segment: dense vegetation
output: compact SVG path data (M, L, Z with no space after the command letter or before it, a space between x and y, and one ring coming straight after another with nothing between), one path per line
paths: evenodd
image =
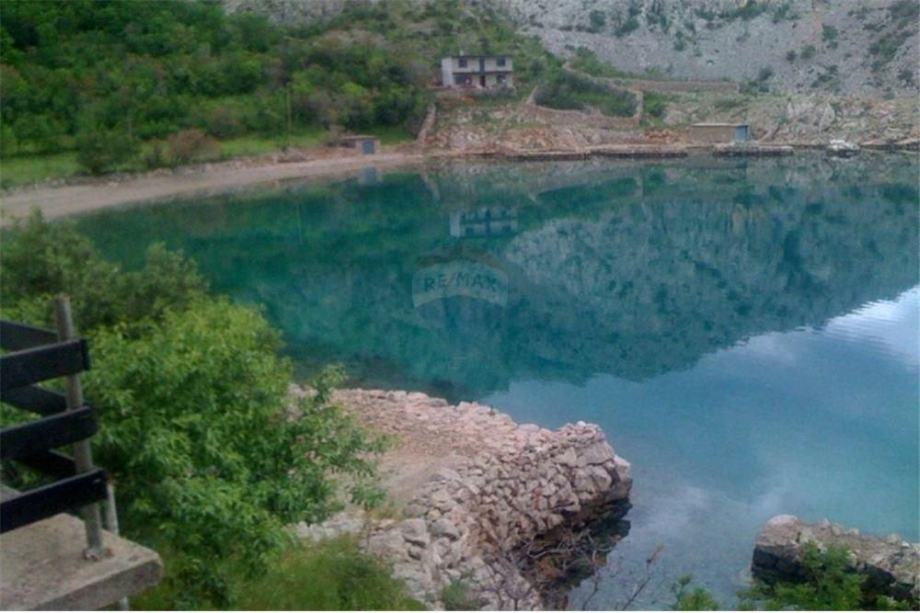
M352 130L380 126L409 126L422 115L427 101L425 68L414 65L410 57L393 53L371 40L340 41L273 25L265 17L251 14L226 15L214 2L123 2L10 0L4 4L0 35L4 89L2 142L4 156L19 153L44 153L77 147L83 157L94 161L97 149L108 153L113 159L83 165L91 171L109 170L133 158L139 143L168 137L193 128L213 138L231 138L247 134L282 135L298 128L338 124Z
M539 87L534 100L539 104L550 108L566 110L583 110L596 109L605 115L611 116L628 117L635 113L637 102L633 94L625 90L615 89L568 71L560 71L547 82Z
M329 391L341 374L327 369L315 382L316 395L299 403L291 420L288 393L292 365L276 353L280 338L256 309L231 304L228 300L211 295L192 263L158 246L149 250L143 269L128 272L100 258L90 243L66 224L48 224L37 214L3 237L3 316L48 326L52 296L63 291L71 296L78 330L90 339L94 368L84 377L87 397L98 412L102 430L93 440L96 461L110 471L117 488L123 533L158 550L167 562L167 579L159 590L160 607L234 606L242 586L277 565L277 555L292 543L284 526L295 522L322 520L340 505L335 475L348 476L353 501L369 504L380 496L372 484L373 466L368 452L379 450L382 442L369 437L329 401ZM14 466L4 465L5 477L14 481L30 477ZM23 413L3 406L3 422L21 418ZM316 608L307 601L297 608Z
M315 135L331 128L358 131L412 133L420 124L431 95L428 86L437 72L439 56L459 51L514 54L518 84L525 89L553 61L536 40L520 37L494 13L479 7L474 12L456 0L426 4L395 0L372 5L355 4L330 22L309 26L271 23L265 16L250 13L226 14L215 1L148 2L77 0L11 0L3 3L0 30L0 75L4 91L0 125L0 153L6 165L17 156L76 151L79 168L92 173L170 165L234 154L234 148L217 146L220 141L257 137L283 144L318 141Z

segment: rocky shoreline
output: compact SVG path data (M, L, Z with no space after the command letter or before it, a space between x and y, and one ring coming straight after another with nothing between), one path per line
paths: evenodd
M298 533L305 538L323 538L364 529L364 548L392 563L394 575L404 581L410 594L431 608L444 609L443 590L453 583L461 583L476 606L489 609L537 609L558 604L559 572L579 565L542 555L547 550L546 541L590 530L593 525L610 525L628 512L631 483L628 462L616 455L598 426L578 421L553 431L531 424L517 424L508 416L484 405L469 403L451 404L424 394L367 390L344 390L336 393L335 400L367 427L393 438L397 444L382 460L384 485L399 507L398 518L367 522L344 514L318 526L299 526ZM570 558L580 556L577 544L570 549Z
M801 580L803 571L802 561L806 545L812 544L822 551L834 546L848 550L852 567L867 578L867 587L871 593L881 594L912 603L916 607L920 602L920 544L907 542L895 534L882 538L860 534L858 529L849 529L826 520L809 525L793 515L780 515L773 518L766 524L756 540L752 563L752 576L767 582Z

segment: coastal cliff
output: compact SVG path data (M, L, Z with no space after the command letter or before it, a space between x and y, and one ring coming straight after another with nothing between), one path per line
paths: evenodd
M534 564L534 545L539 539L553 539L564 531L588 529L594 524L615 522L628 511L631 482L628 462L616 455L598 426L579 422L551 431L532 424L521 425L491 407L472 403L453 404L419 393L347 390L336 393L336 401L369 429L392 437L397 443L382 459L384 486L398 507L398 519L371 521L346 512L319 526L300 526L298 532L303 538L319 539L347 532L365 531L364 548L392 563L394 575L404 581L410 594L432 608L443 608L442 593L447 586L462 581L476 605L490 609L539 609L557 601L548 587L559 583L542 579ZM548 556L543 564L553 564Z

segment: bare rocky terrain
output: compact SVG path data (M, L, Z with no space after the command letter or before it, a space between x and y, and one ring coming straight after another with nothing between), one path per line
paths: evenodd
M918 62L917 3L912 0L876 0L844 2L821 0L500 0L490 0L511 15L526 33L538 35L550 51L566 56L579 47L585 47L621 70L638 73L652 71L672 77L700 79L761 80L768 70L770 76L764 79L775 91L827 91L849 95L915 95L920 73Z
M850 95L915 95L920 78L918 38L918 4L913 0L868 0L856 1L806 0L469 0L468 4L499 9L516 23L523 33L538 36L550 51L565 57L581 46L594 51L601 59L624 71L684 79L760 80L765 70L769 70L768 84L772 90L803 92L822 91ZM347 4L361 1L375 3L381 0L222 0L229 11L259 10L280 22L314 23L336 16Z
M583 47L625 75L644 79L616 85L639 91L655 91L664 96L663 109L654 116L639 113L633 123L606 121L596 113L554 112L524 102L490 103L452 99L438 101L438 118L424 142L431 148L461 152L563 149L570 150L600 145L655 145L687 142L686 126L700 122L744 122L750 124L754 138L763 143L820 145L837 138L863 144L895 144L920 138L917 121L920 72L918 33L919 4L914 0L869 0L862 2L814 0L468 0L469 8L495 9L512 21L521 33L538 37L546 48L564 60ZM382 0L322 0L306 3L289 0L223 0L229 11L257 10L284 22L317 23L335 16L350 3ZM712 87L692 88L687 81L707 83ZM722 79L733 87L717 87Z
M572 540L590 532L593 522L616 520L628 511L631 485L628 462L616 455L598 426L580 422L552 431L533 424L517 424L508 416L488 406L471 403L454 404L419 393L371 390L340 390L334 400L372 432L388 435L394 444L381 460L382 482L396 508L395 517L374 520L352 509L318 525L299 525L296 532L304 539L320 540L348 533L361 533L364 549L392 563L394 576L404 581L411 595L434 609L444 609L443 592L450 584L462 583L472 606L510 610L557 608L552 588L565 572L565 561L559 555L561 534ZM577 547L572 547L568 557L580 555ZM309 393L293 386L293 395Z

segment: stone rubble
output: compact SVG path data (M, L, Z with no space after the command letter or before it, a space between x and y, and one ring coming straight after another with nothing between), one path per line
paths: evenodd
M852 565L859 572L867 575L869 588L876 593L887 595L916 604L920 603L920 544L907 542L895 533L883 538L859 534L859 529L848 529L826 519L810 525L791 515L778 515L769 520L757 538L753 555L752 566L752 575L768 582L780 580L795 580L801 577L802 569L801 562L805 545L813 542L822 552L830 547L843 547L849 551Z
M480 606L489 609L540 609L545 604L541 595L515 564L511 552L553 529L565 525L580 526L600 517L615 519L626 513L631 485L628 462L615 454L600 427L580 421L553 431L531 424L517 425L510 417L484 405L462 402L455 406L420 393L355 390L338 391L334 399L368 428L397 438L399 447L390 454L404 455L415 462L431 461L434 471L418 478L404 495L403 519L369 522L363 541L367 550L391 562L394 576L404 581L411 595L434 609L442 609L441 591L453 581L464 581ZM298 532L305 538L319 539L357 530L362 520L352 512L342 513L319 526L300 526ZM396 462L397 471L407 471Z

